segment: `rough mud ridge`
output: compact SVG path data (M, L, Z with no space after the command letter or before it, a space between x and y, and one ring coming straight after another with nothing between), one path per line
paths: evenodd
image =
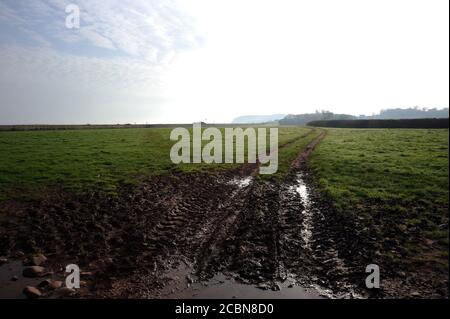
M196 261L198 268L210 269L209 258L214 259L215 243L221 239L222 229L234 223L235 210L238 196L242 187L233 181L243 173L255 170L247 167L245 169L217 174L202 174L176 175L168 177L154 177L141 183L138 188L123 187L118 198L111 198L99 193L87 193L80 195L72 195L65 192L58 192L29 205L19 206L9 205L7 222L2 222L0 234L2 240L0 256L15 256L17 251L22 251L26 254L41 252L45 253L55 270L69 263L78 264L82 270L94 273L86 293L93 296L140 296L147 290L158 290L160 273L170 268L171 264L184 260ZM146 279L141 288L139 283L133 281L133 277ZM115 282L120 283L120 287L112 287Z

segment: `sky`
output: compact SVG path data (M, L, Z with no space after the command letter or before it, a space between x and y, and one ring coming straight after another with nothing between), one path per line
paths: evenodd
M449 0L443 0L238 0L32 0L0 0L0 124L169 123L186 123L197 121L223 123L241 115L263 114L297 114L323 110L357 115L378 113L381 109L410 107L441 108L449 106ZM76 4L81 12L79 28L66 28L66 6Z

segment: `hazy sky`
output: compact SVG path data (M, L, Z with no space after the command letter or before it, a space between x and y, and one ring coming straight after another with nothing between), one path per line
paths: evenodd
M291 0L189 0L181 1L153 0L72 0L0 0L0 124L63 123L150 123L206 121L215 122L231 121L234 117L251 114L302 113L324 109L339 113L368 114L390 107L449 107L449 0L351 0L311 0L307 1ZM66 4L78 4L81 10L80 29L66 29Z

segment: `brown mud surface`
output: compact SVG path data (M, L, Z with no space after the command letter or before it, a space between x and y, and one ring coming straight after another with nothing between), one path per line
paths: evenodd
M40 252L49 258L44 265L53 279L64 280L66 264L77 264L81 270L82 288L73 292L72 297L83 298L197 298L213 297L222 298L310 298L407 297L410 293L401 285L392 284L375 291L365 289L365 266L374 262L370 233L360 228L358 220L341 216L335 213L331 201L321 197L315 190L307 162L308 156L324 136L323 133L307 147L293 163L289 172L283 180L263 180L256 176L257 165L248 165L236 170L214 174L179 174L151 177L136 187L123 187L115 199L96 192L76 195L61 191L47 196L36 202L23 205L10 204L2 209L6 213L0 222L0 256L6 256L15 263L25 256ZM46 290L43 297L54 297L54 292ZM428 297L433 291L424 290L421 296ZM7 289L0 284L0 291Z

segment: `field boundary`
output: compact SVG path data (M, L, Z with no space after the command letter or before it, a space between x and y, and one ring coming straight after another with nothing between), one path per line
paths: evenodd
M427 129L449 129L449 118L436 118L430 119L424 118L426 119L388 119L366 120L330 120L312 121L306 124L309 126L318 127L345 128L407 128L412 129L416 128Z

